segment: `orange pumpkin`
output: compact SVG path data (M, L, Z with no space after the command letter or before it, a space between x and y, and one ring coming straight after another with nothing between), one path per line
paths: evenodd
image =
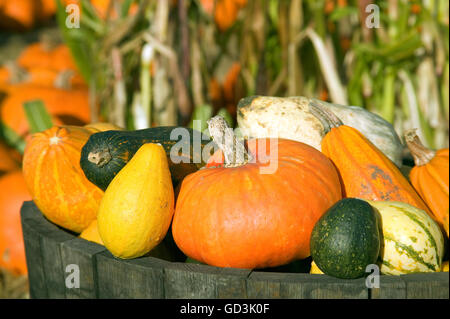
M49 114L52 115L53 124L82 125L90 122L90 111L88 99L88 89L76 88L69 90L45 87L28 84L20 84L8 87L7 95L0 105L0 117L4 124L10 127L19 135L25 137L29 132L29 127L23 107L23 103L29 101L38 99L43 101Z
M31 44L23 50L17 60L17 64L24 69L30 69L36 67L49 69L57 71L72 70L78 70L71 55L69 48L65 44L56 45L44 41L42 42L38 42Z
M55 126L50 129L32 135L25 148L23 163L23 171L25 179L33 199L43 214L51 221L60 226L78 233L84 230L96 217L97 211L104 192L87 180L80 166L81 149L87 141L92 132L86 128L74 126Z
M14 152L11 148L7 146L4 142L0 140L0 175L4 174L3 173L18 169L19 169L19 163L11 156L11 152Z
M220 150L213 155L205 168L189 175L183 181L178 195L172 227L173 237L177 245L187 256L204 263L220 267L253 268L273 267L285 264L296 259L303 259L310 255L310 237L314 224L334 203L341 199L341 189L338 175L330 160L314 148L302 143L285 139L254 139L247 142L248 150L256 160L233 167L223 166L223 152ZM276 168L275 171L263 173L268 167Z
M420 140L414 130L409 130L405 132L405 140L410 151L414 159L415 165L411 170L409 175L411 183L419 194L429 207L438 222L445 231L448 238L449 234L449 149L445 148L434 151L425 147Z
M27 274L27 269L20 216L20 209L24 201L31 200L31 196L28 191L21 170L15 170L0 177L0 263L0 267L7 269L16 274Z
M326 123L331 129L324 137L321 143L322 152L331 159L337 168L341 178L344 193L344 197L352 197L377 201L397 201L404 202L429 212L429 209L408 181L394 163L356 129L343 124L334 114L320 106L313 103L311 106L311 110L321 121Z
M36 20L36 14L39 4L37 0L0 0L0 27L7 28L7 29L24 30L31 28L35 24Z
M230 28L234 23L237 17L239 8L234 0L218 0L216 3L214 13L214 20L219 30L224 31Z

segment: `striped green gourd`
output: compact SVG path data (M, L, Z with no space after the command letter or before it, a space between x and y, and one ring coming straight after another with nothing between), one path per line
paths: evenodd
M384 242L380 255L380 270L382 274L393 275L399 275L420 272L431 272L440 271L444 253L444 237L437 223L424 211L408 204L400 202L386 201L367 201L380 212L381 217Z

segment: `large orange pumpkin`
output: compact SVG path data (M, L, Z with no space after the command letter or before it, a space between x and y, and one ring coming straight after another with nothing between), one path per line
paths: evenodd
M68 90L24 84L17 84L19 85L10 86L7 92L7 95L1 103L0 108L0 117L2 121L19 135L25 137L29 132L29 125L23 107L23 103L29 101L38 99L43 101L48 111L52 116L53 124L83 125L90 122L90 112L88 94L88 90L80 88Z
M31 196L28 191L21 171L17 170L8 173L0 177L0 262L0 267L7 269L16 274L26 274L27 270L22 231L20 216L20 209L24 201L31 200Z
M415 132L415 130L408 130L405 134L405 140L410 151L414 159L415 165L411 170L409 175L411 183L429 207L438 222L445 231L448 238L449 234L449 149L445 148L434 151L424 146Z
M25 148L23 163L23 173L30 192L34 201L44 215L51 221L60 226L78 233L84 230L96 217L97 211L104 192L87 180L79 164L82 148L92 133L89 129L73 126L55 126L50 129L32 135Z
M172 227L173 236L177 245L187 256L204 263L220 267L253 268L272 267L288 263L296 259L303 259L310 255L310 235L317 220L336 202L341 199L341 188L337 172L330 160L314 148L302 143L285 139L255 139L248 141L248 150L256 160L234 167L225 167L221 150L215 153L205 168L189 175L183 181L178 195ZM267 174L261 173L270 167L277 167L276 171Z
M427 206L394 163L356 129L343 124L334 114L318 105L312 104L311 110L321 121L326 123L331 129L324 137L321 143L322 152L331 159L337 168L341 178L344 192L344 197L353 197L377 201L398 201L407 203L430 213Z

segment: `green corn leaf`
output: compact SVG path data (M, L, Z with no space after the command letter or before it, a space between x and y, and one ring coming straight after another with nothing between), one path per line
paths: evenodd
M218 112L217 115L219 115L223 117L229 126L229 127L233 127L233 119L231 115L225 108L221 108Z
M53 126L51 118L45 107L44 103L40 100L32 100L34 101L25 102L23 105L24 109L30 128L31 133L41 132L52 127Z
M123 18L127 17L130 7L133 2L133 0L124 0L122 4L121 5L121 17Z
M19 151L22 155L24 153L25 145L26 144L24 139L8 126L1 121L0 122L0 139L4 140L7 144Z
M204 132L207 128L207 121L212 117L213 111L212 106L210 105L202 105L195 107L195 108L193 112L192 119L190 125L191 128ZM198 122L193 122L196 121L200 121L200 128Z
M56 16L58 25L65 43L69 48L76 64L79 70L85 81L89 83L91 78L91 69L90 64L91 62L88 37L86 35L86 30L81 28L68 28L66 25L66 20L68 15L66 12L66 7L62 4L61 0L56 0L57 6L57 12ZM83 16L87 15L87 12L83 11ZM82 8L80 8L80 13L82 10Z

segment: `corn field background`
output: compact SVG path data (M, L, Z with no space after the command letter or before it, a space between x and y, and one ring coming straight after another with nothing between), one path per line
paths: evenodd
M436 149L449 147L449 2L444 0L390 0L378 1L360 0L90 0L24 0L19 2L31 1L52 2L54 9L51 18L27 30L11 30L3 26L2 14L7 2L0 0L0 66L6 65L17 57L24 47L43 38L64 43L69 49L74 61L88 88L90 118L91 122L106 121L131 130L156 126L175 125L192 126L193 120L200 120L204 131L208 119L217 114L222 114L232 126L236 126L236 108L240 99L253 95L278 96L304 96L339 104L360 106L380 115L393 124L400 137L406 129L415 128L425 146ZM16 278L0 271L0 298L28 298L26 275ZM19 161L26 139L6 130L0 117L0 142L16 148ZM32 127L35 131L50 123L45 116L37 116ZM0 91L0 111L2 107L2 96ZM82 12L78 22L76 12Z
M102 1L106 3L102 12L89 1L58 1L56 21L59 34L71 50L77 66L89 86L92 121L104 120L132 130L161 125L188 125L194 119L205 121L219 112L236 126L236 103L245 96L256 95L313 97L340 104L361 106L382 116L393 124L401 136L404 129L417 128L419 135L427 146L437 148L448 146L449 99L448 95L449 79L449 3L443 0L404 1L290 0L144 0L140 1L124 0ZM79 28L67 28L70 11L66 10L68 3L77 3L82 11Z
M82 16L80 29L67 29L60 23L61 30L74 55L82 73L90 84L93 97L92 116L94 120L102 114L113 123L130 128L143 128L152 125L184 125L194 118L204 120L217 113L228 114L231 122L235 119L236 105L240 98L251 95L298 96L314 97L340 104L361 106L382 116L393 124L399 133L408 128L417 128L419 135L428 146L438 148L448 145L449 100L448 96L449 78L448 1L363 1L327 0L317 1L287 0L140 1L137 14L131 18L124 14L120 17L102 19L82 0L87 15ZM379 10L379 26L374 28L367 27L371 12L367 7L374 4ZM123 2L113 0L112 5L125 11Z

